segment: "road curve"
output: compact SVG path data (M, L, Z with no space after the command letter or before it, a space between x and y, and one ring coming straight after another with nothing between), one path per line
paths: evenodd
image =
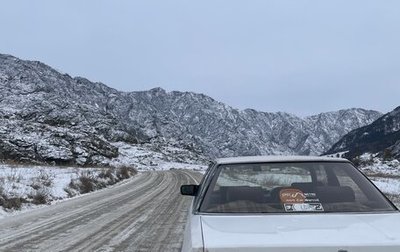
M130 180L117 186L56 204L0 220L0 251L137 251L179 251L182 243L183 231L190 199L179 195L179 186L186 183L194 183L200 180L202 174L181 170L148 172L140 173Z

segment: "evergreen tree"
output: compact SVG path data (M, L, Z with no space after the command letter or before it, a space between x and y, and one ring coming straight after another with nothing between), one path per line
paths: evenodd
M383 160L385 161L389 161L393 159L393 157L392 153L390 149L385 149L383 153Z

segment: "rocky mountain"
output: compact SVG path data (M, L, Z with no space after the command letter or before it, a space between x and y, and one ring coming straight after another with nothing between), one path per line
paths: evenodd
M51 162L84 165L104 163L120 154L114 142L123 142L131 144L147 144L159 149L163 146L170 146L210 158L221 156L272 154L320 154L327 150L345 134L352 130L370 124L380 116L380 112L361 109L350 109L324 113L306 118L302 118L286 113L273 113L261 112L249 109L238 110L214 100L206 95L189 92L167 92L160 88L136 92L120 92L101 83L93 83L86 79L63 74L40 62L21 60L12 56L0 54L0 159L9 159L23 161Z
M351 158L366 153L379 153L383 155L386 150L396 157L400 157L400 107L398 107L391 112L384 115L371 124L354 130L345 135L342 139L332 146L332 148L326 154L348 151L345 156Z

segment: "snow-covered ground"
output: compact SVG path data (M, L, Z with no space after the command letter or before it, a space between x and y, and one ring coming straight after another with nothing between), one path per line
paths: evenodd
M400 163L397 159L387 160L386 161L381 158L377 157L376 154L368 154L368 153L361 156L360 157L361 167L360 169L365 173L370 175L379 176L400 177Z
M132 145L121 142L117 142L112 144L119 148L119 156L111 160L110 165L115 167L126 166L135 166L139 171L152 170L168 170L172 168L179 169L188 169L201 171L206 169L205 160L202 159L196 156L190 151L175 147L169 146L162 146L156 151L152 145Z
M0 167L0 186L5 194L10 197L15 196L29 195L35 191L35 186L43 186L47 189L52 198L57 199L67 197L67 193L64 190L72 180L77 178L82 171L96 173L101 169L89 168L56 167L32 166L19 166L3 164Z
M125 176L120 172L124 169L108 168L84 168L68 167L46 166L36 166L18 165L0 164L0 218L20 211L24 211L60 201L112 185L133 175L132 170L128 170L129 174Z
M104 177L110 169L106 168L87 168L65 167L58 167L54 166L50 167L36 166L18 166L3 164L0 167L0 201L7 199L15 199L19 202L16 207L5 208L0 204L0 218L9 215L15 214L20 211L24 211L42 206L46 204L52 204L66 199L72 197L79 196L81 193L77 185L79 183L82 176L93 178L96 183L103 183L104 186L98 187L93 187L93 191L114 184L109 182L109 178ZM180 163L169 162L164 162L152 167L147 167L147 170L156 168L162 170L173 169L184 169L199 170L205 167L198 165L191 165ZM36 197L44 197L45 202L37 202ZM117 177L118 171L114 171L112 177Z
M392 195L400 197L400 179L391 178L373 177L371 179L376 186L383 192L388 195Z
M358 163L358 169L368 176L373 183L384 193L400 208L400 161L396 159L386 160L380 157L378 153L365 153L352 161ZM341 157L349 151L347 151L326 155L329 157Z
M47 166L36 166L0 164L0 204L2 199L18 198L22 200L20 206L23 211L29 209L37 207L38 203L33 203L39 195L46 197L46 202L52 203L79 195L80 191L77 185L80 181L80 177L96 178L96 182L101 184L96 189L106 187L119 181L117 171L122 167L133 167L139 171L155 170L186 169L194 170L204 172L207 166L191 153L183 149L172 147L162 147L163 149L154 150L153 148L145 145L131 145L123 143L114 143L115 146L119 148L119 157L112 160L111 165L115 168L90 168ZM360 157L362 165L359 169L364 173L391 199L400 207L400 163L398 160L384 161L382 159L369 154L366 154ZM0 205L0 217L15 213L15 209L8 209L5 211Z
M190 152L186 150L173 147L163 147L157 151L146 145L131 145L123 143L113 143L119 150L120 156L111 161L111 168L94 168L47 166L21 165L0 164L0 217L11 214L15 214L15 210L25 210L37 207L45 202L50 204L70 197L74 197L82 193L87 193L82 191L92 191L109 186L123 179L128 178L121 175L121 169L128 167L134 168L139 171L155 170L188 169L203 172L207 167L203 164L199 164L199 159ZM90 188L80 188L85 184L85 180ZM8 199L11 205L5 208L5 203Z
M69 187L69 184L72 180L77 179L82 172L86 172L96 174L100 172L100 169L90 168L55 167L35 166L18 166L16 165L0 164L0 197L2 200L9 199L15 199L19 201L22 199L31 199L39 193L44 195L46 197L46 201L50 202L68 198L68 194L65 189ZM12 207L6 211L3 207L0 207L0 217L10 214L19 207L23 210L34 208L36 204L25 202L20 202L21 206Z
M359 157L359 161L360 165L359 169L370 178L373 183L384 193L400 208L400 162L396 159L388 160L384 160L376 154L366 153Z

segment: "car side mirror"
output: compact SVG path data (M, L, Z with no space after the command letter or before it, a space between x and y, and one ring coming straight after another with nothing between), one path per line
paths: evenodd
M181 194L183 195L192 196L196 196L198 191L199 187L198 185L182 185L180 189Z

